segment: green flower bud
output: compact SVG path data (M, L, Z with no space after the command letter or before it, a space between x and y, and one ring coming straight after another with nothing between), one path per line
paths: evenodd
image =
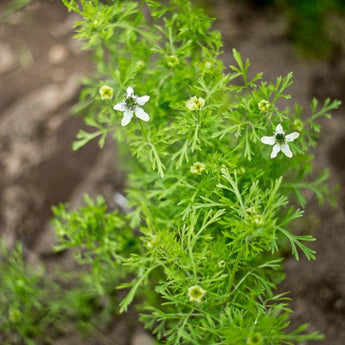
M304 126L303 122L301 120L297 119L293 121L294 128L295 128L299 131L301 132Z
M11 308L9 312L9 320L14 323L15 323L21 320L22 316L22 315L21 311L16 308Z
M205 164L200 162L197 162L192 165L194 166L191 166L190 170L192 174L196 174L200 175L206 168L206 165Z
M194 96L193 97L189 99L186 103L186 106L189 110L194 111L200 110L205 105L205 101L202 97L198 97Z
M145 67L145 65L144 61L140 60L138 62L137 60L136 67L137 69L141 69Z
M169 55L165 57L167 65L171 67L174 67L178 65L179 63L180 62L178 57L174 55Z
M261 334L262 333L257 332L250 335L247 339L246 345L262 345L263 343L263 338Z
M270 104L269 102L265 100L261 100L258 104L258 109L263 112L269 111L267 110L270 108Z

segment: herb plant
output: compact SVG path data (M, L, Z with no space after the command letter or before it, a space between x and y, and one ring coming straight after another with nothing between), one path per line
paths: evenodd
M313 260L316 253L306 244L315 239L311 236L292 233L292 222L302 216L306 200L303 192L309 188L321 201L326 192L327 171L311 178L313 155L308 151L315 146L320 130L318 117L330 117L329 112L339 106L339 102L327 100L321 105L313 99L310 111L302 113L300 105L289 107L287 89L292 83L292 73L271 82L262 81L262 73L251 78L247 75L250 64L237 50L233 50L234 64L227 67L221 59L222 45L220 33L211 29L212 19L188 0L155 1L87 0L62 0L69 10L79 13L82 18L76 24L77 38L83 40L84 48L93 52L97 71L85 80L81 98L75 110L83 114L89 130L80 130L73 148L77 149L95 139L103 146L108 135L113 136L119 147L122 167L128 171L126 195L128 202L124 212L107 212L104 199L100 197L95 201L86 196L86 206L69 213L64 205L54 208L56 233L59 240L57 250L72 248L78 263L89 268L89 286L95 296L107 295L126 288L126 294L118 304L117 311L123 314L135 300L145 327L151 331L159 344L175 345L179 344L270 345L293 344L322 337L318 332L308 333L305 324L295 330L288 330L290 312L287 294L277 294L275 290L283 278L281 248L287 239L297 260L301 254Z
M0 270L1 274L0 281L0 337L1 343L9 344L14 343L20 339L25 340L27 344L30 344L30 338L40 332L38 323L32 315L36 309L40 309L42 301L47 290L42 291L39 287L40 283L40 274L26 267L22 259L22 247L19 245L10 253L3 242L0 242Z

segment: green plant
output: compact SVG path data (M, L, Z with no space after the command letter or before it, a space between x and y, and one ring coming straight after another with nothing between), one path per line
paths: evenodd
M2 242L0 249L0 305L0 336L1 344L9 345L18 344L22 341L26 344L35 344L39 341L51 342L51 337L64 331L67 323L69 329L73 326L77 330L90 334L107 324L111 318L118 313L117 300L114 288L128 271L121 268L119 255L123 250L128 251L135 250L138 240L129 236L124 227L125 222L120 218L116 212L108 212L104 199L99 196L94 202L85 194L85 206L76 211L67 213L65 204L54 207L56 217L53 221L60 244L55 249L59 252L77 246L73 252L75 263L74 272L63 267L56 267L48 272L42 264L36 266L28 265L23 258L22 248L19 243L14 250L9 250ZM122 233L120 242L116 230Z
M339 106L340 102L327 100L321 106L313 99L308 119L302 120L302 108L296 105L292 108L278 106L278 100L287 103L290 97L286 92L292 81L292 74L278 78L274 83L262 81L262 73L248 79L249 59L243 59L238 51L232 51L236 63L226 68L219 56L223 53L220 33L211 30L212 20L187 0L156 1L134 1L62 0L69 10L75 11L83 17L76 25L78 38L84 41L84 48L93 51L97 70L91 78L85 79L80 101L75 110L84 114L89 130L81 130L74 145L75 150L95 139L103 146L107 135L113 135L119 146L122 167L128 171L127 212L107 211L104 199L85 199L86 206L70 212L62 205L54 209L55 217L54 223L59 242L57 250L73 249L77 263L88 268L85 278L92 295L99 297L108 296L117 290L127 289L125 297L119 302L117 311L124 312L136 300L144 326L150 330L161 344L224 344L273 345L292 344L322 337L318 332L308 333L305 325L288 333L290 311L286 294L275 294L276 287L283 278L280 245L287 239L296 258L302 253L309 259L315 259L315 252L305 244L315 239L308 234L302 235L292 233L292 221L303 216L304 190L311 189L321 201L326 191L326 172L315 179L311 178L313 155L308 152L315 144L321 128L316 121L319 117L330 117L329 112ZM105 297L105 307L113 302Z
M98 197L94 202L85 195L85 206L79 210L67 213L64 205L55 206L53 212L57 215L53 222L60 242L55 251L64 251L77 245L73 253L76 265L72 271L62 267L56 267L47 271L43 264L33 266L25 262L21 245L17 244L15 249L9 250L4 243L0 242L0 338L1 344L8 345L23 344L51 343L51 338L72 328L85 334L97 332L105 326L118 311L118 301L114 291L114 287L128 271L121 268L118 255L122 250L129 251L135 248L138 241L125 234L124 223L118 216L116 212L109 213L102 197ZM118 240L115 229L121 230L121 244Z
M0 312L0 336L1 344L8 345L23 341L27 344L34 344L33 338L38 337L44 338L44 330L48 327L50 320L47 313L48 307L47 308L48 292L54 293L56 290L56 286L43 279L44 271L42 266L34 268L23 262L22 246L18 244L13 251L8 250L2 241L0 244Z
M134 157L128 165L128 199L133 210L126 217L132 227L140 230L140 245L135 252L122 253L121 261L138 275L132 281L117 287L131 289L120 304L120 311L124 312L137 294L144 295L146 285L156 292L157 298L143 303L141 320L165 344L239 344L287 344L320 337L317 333L304 334L305 326L289 334L285 333L290 312L285 295L274 295L274 290L282 278L279 244L284 236L290 241L293 253L298 260L300 250L308 259L314 259L314 251L306 246L304 242L315 240L309 235L298 236L289 231L290 223L303 215L303 211L289 203L289 198L297 197L296 201L304 207L303 189L311 189L322 199L326 174L311 182L307 177L312 168L312 156L307 149L314 146L320 129L315 120L338 106L339 102L326 101L321 108L314 99L310 117L302 122L300 107L279 109L276 100L291 98L285 91L292 82L292 74L277 78L276 83L260 82L261 73L249 81L247 75L249 60L243 60L239 52L234 51L235 64L228 72L219 58L222 48L219 32L210 31L212 21L188 1L173 0L165 4L151 0L137 3L117 1L102 4L97 1L82 1L79 7L75 1L63 0L69 9L76 11L84 18L77 25L77 38L85 40L85 48L94 50L98 74L86 82L78 109L86 114L85 121L94 131L79 131L75 145L75 150L97 136L102 147L106 135L112 133L121 146L124 157ZM299 130L286 136L281 123L291 130ZM271 160L264 144L273 145ZM232 83L240 77L242 83ZM282 154L275 158L280 150L291 160ZM144 17L146 7L150 15Z

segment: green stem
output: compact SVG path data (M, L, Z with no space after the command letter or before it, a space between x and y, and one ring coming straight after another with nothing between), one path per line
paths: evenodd
M144 128L141 120L138 120L141 128L142 133L148 144L152 144L151 143L148 138L146 132Z
M230 277L229 286L229 290L230 294L233 286L233 285L236 273L237 273L238 269L239 262L242 256L244 250L244 246L241 251L237 257ZM225 304L227 304L230 300L232 296L231 295L225 300Z

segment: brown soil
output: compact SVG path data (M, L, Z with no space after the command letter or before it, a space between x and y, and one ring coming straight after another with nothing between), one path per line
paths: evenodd
M0 24L0 198L0 227L2 236L11 247L17 239L23 242L30 261L57 260L51 249L54 239L53 232L49 224L51 206L61 202L68 202L75 206L81 203L83 193L102 193L111 203L113 192L122 189L124 179L120 167L116 167L116 151L110 142L101 151L94 142L77 152L72 152L71 145L82 122L80 118L71 116L70 110L78 97L80 78L92 70L92 64L88 56L73 39L72 24L77 17L67 12L60 2L43 0L34 2L25 10L11 17L9 22ZM292 257L286 260L285 268L287 277L281 287L282 291L291 291L293 314L292 325L296 326L307 321L313 330L319 329L327 338L314 344L345 345L345 234L344 194L345 188L345 106L336 111L332 120L323 121L323 132L315 152L317 168L328 168L331 172L331 185L340 185L338 207L319 206L313 196L310 196L305 221L298 226L300 231L310 230L319 240L313 245L317 252L317 260L312 262L302 259L297 263ZM294 101L303 105L308 113L307 107L313 95L322 100L328 97L342 99L345 85L345 51L330 61L309 61L298 57L286 36L286 21L281 14L248 7L241 2L218 0L211 10L218 19L215 26L222 32L225 45L224 59L228 65L232 63L231 48L236 48L246 57L251 58L252 74L263 71L265 79L272 80L291 71L294 71L294 84L290 89ZM132 338L126 330L124 321L116 320L107 335L113 340L126 339L123 343L129 344ZM86 342L74 334L67 338L56 340L56 344L79 344ZM144 344L143 334L137 334L132 340L132 344ZM86 344L103 344L100 339ZM3 0L0 5L0 14L6 4Z

